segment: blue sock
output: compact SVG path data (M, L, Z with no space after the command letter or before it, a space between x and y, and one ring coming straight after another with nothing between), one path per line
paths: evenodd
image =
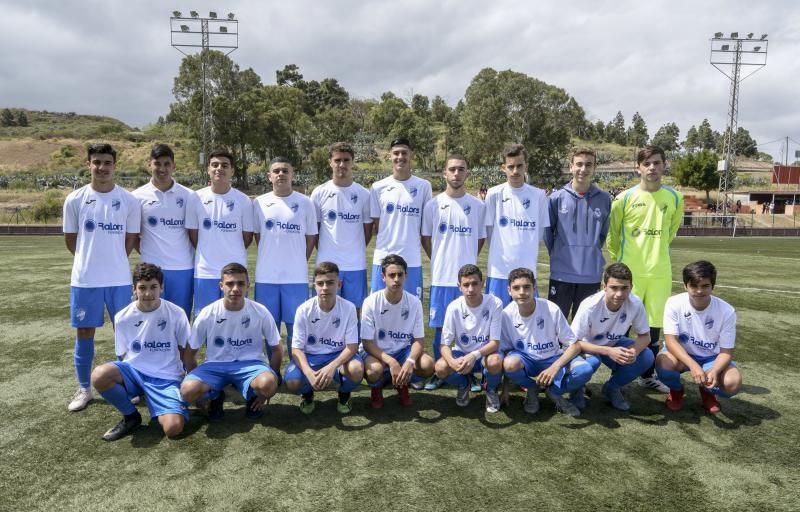
M90 385L91 372L94 354L94 338L82 339L76 337L74 356L74 363L77 379L80 387L89 389Z
M120 411L123 415L127 416L136 412L135 406L131 403L126 390L125 387L119 384L115 384L114 386L100 393L102 397Z
M485 370L484 374L486 381L486 389L490 391L494 391L499 387L503 375L501 371L496 374L492 374Z
M658 367L656 367L656 371L658 376L660 380L672 390L679 390L683 388L680 378L680 374L679 372Z
M444 381L453 386L460 388L469 387L469 382L468 377L460 374L456 372L453 372L444 379Z
M513 382L518 385L528 388L535 388L537 385L535 381L528 377L524 369L520 369L512 372L506 372L506 376Z
M340 377L341 381L340 383L339 392L349 394L353 391L359 386L360 382L354 382L346 377L345 375L341 374Z
M435 328L435 332L432 349L434 358L434 361L438 361L441 356L441 350L442 328L440 327Z

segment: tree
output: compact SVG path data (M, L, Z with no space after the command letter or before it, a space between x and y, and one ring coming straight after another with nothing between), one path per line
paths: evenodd
M307 107L306 112L312 116L327 109L336 108L343 108L347 107L349 100L349 93L340 85L336 79L328 78L318 82L314 80L307 82L303 82L297 87L305 93Z
M420 94L414 94L411 101L411 107L414 111L416 115L425 118L429 118L431 114L429 104L430 103L428 97Z
M649 138L645 121L637 111L632 118L631 126L629 128L626 135L628 145L632 145L640 148L645 146L648 142Z
M288 64L281 70L276 70L276 83L280 86L299 87L303 83L303 76L300 72L298 66L294 64Z
M594 124L593 135L593 140L597 142L605 142L607 139L606 130L606 126L600 119Z
M389 134L392 139L400 137L408 138L411 143L414 156L417 161L419 168L426 170L432 170L434 167L434 153L436 137L427 118L419 115L411 108L406 108L400 114L393 126Z
M0 115L0 124L3 126L14 126L15 122L13 113L7 108L5 108Z
M369 112L367 125L370 131L374 133L380 138L387 138L395 123L402 113L408 106L392 92L385 92L381 97L381 101Z
M452 110L441 96L438 95L434 97L431 103L431 114L433 121L438 122L445 122L447 116Z
M697 129L693 124L687 132L686 138L683 143L684 149L688 152L694 152L699 148L700 144L698 137Z
M651 140L651 144L658 146L667 151L676 151L679 147L679 139L680 131L677 125L673 121L672 123L668 123L659 128Z
M748 157L756 157L758 154L757 142L751 137L749 131L742 127L738 127L735 139L735 144L736 154Z
M605 128L606 140L613 143L624 145L626 142L625 121L622 112L619 110L614 119L607 124Z
M709 191L718 187L719 183L719 175L717 171L718 156L710 150L703 150L698 152L688 153L673 160L672 167L672 175L681 186L685 186L705 191L706 195L706 203L710 202L710 198Z
M24 110L19 110L17 113L17 118L16 122L18 126L25 127L27 127L29 123L28 124L28 119L26 114Z
M717 136L713 130L712 130L708 119L703 119L700 125L697 129L697 135L698 147L702 150L709 150L713 151L717 149Z

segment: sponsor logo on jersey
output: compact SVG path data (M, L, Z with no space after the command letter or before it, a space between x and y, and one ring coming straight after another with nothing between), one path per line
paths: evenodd
M313 324L317 323L320 319L321 318L316 318L310 321L312 322L309 323Z
M167 325L167 320L162 318L158 320L157 325L161 331L164 331Z
M490 341L488 335L474 335L470 336L463 334L460 339L462 345L474 344L476 343L481 344L485 344Z
M131 350L136 353L140 352L142 349L146 349L152 352L157 351L171 351L171 341L146 341L142 343L138 341L134 341L131 345Z
M389 309L387 308L382 310L381 310L380 314L383 315L389 311Z
M325 216L326 216L327 220L332 222L337 220L337 218L348 223L355 223L360 221L361 215L352 213L344 212L338 212L335 210L328 210Z
M609 317L604 317L600 319L599 322L602 323L607 322L605 321L609 320Z
M635 202L637 203L632 203L630 206L631 209L643 207L647 206L645 202Z
M692 314L690 311L687 311L683 313L684 317L688 319L689 318L693 315Z
M605 336L609 341L614 342L618 341L624 336L621 334L615 334L608 332L607 332Z
M158 220L163 226L172 227L184 227L185 223L184 219L164 218L159 218ZM148 218L148 224L150 221Z
M210 218L204 218L203 223L202 221L203 228L209 230L213 225L213 224Z
M641 230L637 227L634 227L631 232L631 234L633 237L637 237L638 236L641 234Z
M382 340L388 337L389 338L395 341L413 341L413 334L411 333L389 330L379 329L378 338Z
M330 221L335 221L337 217L337 212L334 210L329 210L326 215L326 218Z
M593 339L598 341L603 339L605 336L605 335L601 333L594 336Z
M514 343L515 347L519 350L524 350L525 346L525 343L522 338L518 338Z
M469 344L470 338L470 336L466 334L462 334L460 337L460 341L462 345L466 345Z
M228 319L224 318L219 318L221 319L217 319L216 322L218 324L220 324L226 321Z
M91 200L87 200L83 203L86 205L91 205L96 202L96 199L89 199Z
M690 344L701 348L707 350L713 350L717 347L717 342L707 341L697 338L686 333L681 333L678 337L680 342L684 344Z
M251 318L248 316L246 316L242 319L241 324L244 328L249 328L251 322Z
M549 341L547 342L541 342L535 343L527 342L527 349L535 351L544 351L555 348L555 345L553 341Z
M121 204L120 200L116 199L115 198L112 202L112 207L115 211L119 211Z
M204 200L203 205L208 205L212 203L213 203L213 199L209 199L205 201Z
M92 219L87 219L84 224L85 231L92 232L98 230L114 234L118 234L124 232L124 228L123 224L115 223L108 222L108 223L100 221L101 222L96 222Z
M421 210L417 207L412 205L406 205L398 203L397 204L390 202L386 204L385 210L387 214L392 214L396 212L404 214L408 216L419 216Z
M505 216L501 216L498 223L499 223L500 227L505 227L509 226L516 227L523 230L532 230L536 229L536 221L517 219Z
M159 203L159 201L157 200L152 200L145 203L147 206L151 206Z
M456 225L445 222L441 222L438 227L439 232L443 234L447 232L448 230L452 233L457 234L463 236L472 235L473 228L469 226Z
M448 204L444 204L446 205L441 205L440 208L442 210L448 209L450 205Z
M322 336L317 340L320 345L325 345L336 348L340 348L344 347L344 342L332 339L333 338L327 337Z
M145 322L142 320L137 321L134 325L134 327L138 327L142 325Z
M301 232L301 228L300 224L272 219L266 219L265 224L266 229L273 231L278 231L278 230L289 233L293 233L297 234Z
M230 345L237 348L242 347L253 344L252 338L244 338L246 339L234 338L228 337L226 341Z

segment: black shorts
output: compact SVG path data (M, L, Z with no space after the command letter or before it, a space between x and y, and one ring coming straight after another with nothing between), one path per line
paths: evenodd
M583 300L600 290L600 283L569 283L551 279L549 283L548 295L548 299L558 305L565 317L570 321L570 311L575 315L580 304Z

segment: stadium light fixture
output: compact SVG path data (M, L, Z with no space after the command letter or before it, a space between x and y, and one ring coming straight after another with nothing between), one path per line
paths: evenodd
M717 39L724 37L722 32L717 32L714 34L714 38Z
M209 13L209 17L213 19L217 19L217 13L213 11L210 11Z
M753 48L755 52L759 52L761 48L761 46L756 46Z
M754 34L752 32L747 34L747 39L752 39Z
M738 37L738 32L732 32L730 36L733 39L737 39Z
M234 20L235 18L235 17L234 13L230 12L227 16L228 20Z
M177 18L180 18L182 13L181 12L176 10L177 11L173 11L173 16Z
M721 48L722 51L728 51L729 49L729 45L725 44L727 45L722 45Z
M227 33L227 27L225 26L220 26L219 29L220 32L223 33Z
M768 36L769 35L765 33L764 35L763 33L760 39L762 40L766 40Z
M189 32L189 26L185 25L180 25L180 28L182 32Z
M199 16L198 12L196 11L190 11L190 16L193 18L198 18Z

